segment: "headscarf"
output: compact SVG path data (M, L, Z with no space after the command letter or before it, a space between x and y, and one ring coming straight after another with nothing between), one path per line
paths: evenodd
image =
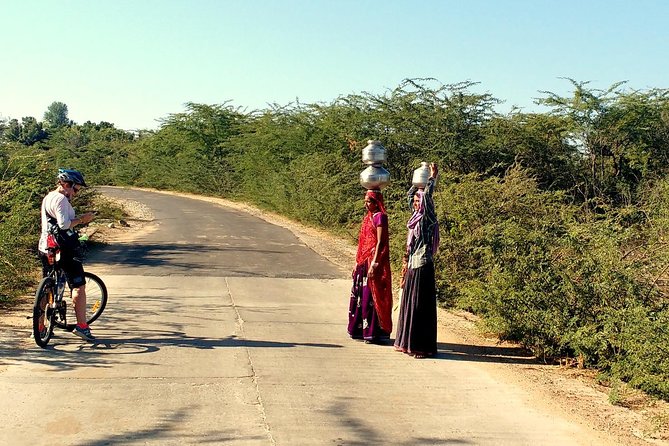
M432 242L431 246L433 256L437 252L439 245L439 226L431 197L428 199L425 195L425 191L419 188L414 195L419 197L419 205L417 211L415 208L411 217L407 223L408 232L407 237L407 250L409 250L416 239L421 237L421 230L426 230L427 234L432 233ZM429 215L426 227L422 222L425 214Z
M373 199L376 203L379 209L382 213L386 214L386 210L384 205L383 196L380 190L368 190L364 196Z
M356 257L356 263L359 264L371 257L373 250L377 243L376 234L376 230L373 224L373 214L368 210L363 219L359 235L358 249ZM377 205L378 211L386 215L386 210L384 205L382 193L377 190L368 190L365 195L366 198L371 198Z

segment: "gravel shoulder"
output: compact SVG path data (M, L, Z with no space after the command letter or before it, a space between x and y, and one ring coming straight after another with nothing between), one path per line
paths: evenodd
M601 443L632 445L669 445L669 403L650 398L642 393L620 385L606 386L599 382L595 372L575 367L571 364L548 364L530 356L516 345L484 336L478 329L477 318L467 312L439 309L439 338L440 350L447 350L449 355L461 355L463 360L476 361L499 381L523 389L529 402L538 409L583 425L592 430ZM353 266L356 248L352 244L319 230L296 223L285 218L248 205L223 199L186 194L156 191L199 199L246 212L289 230L314 251L342 268L349 269ZM149 209L137 202L112 200L129 215L124 222L99 222L89 228L92 239L108 243L129 243L146 233L154 230L153 217ZM0 323L5 329L0 332L0 349L29 347L32 341L29 337L31 322L25 317L31 314L33 296L27 296L11 308L0 308Z

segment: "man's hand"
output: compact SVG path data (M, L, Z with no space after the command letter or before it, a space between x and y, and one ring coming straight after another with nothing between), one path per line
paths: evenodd
M81 223L84 224L90 223L94 218L95 217L95 213L93 212L90 212L83 214L80 218Z

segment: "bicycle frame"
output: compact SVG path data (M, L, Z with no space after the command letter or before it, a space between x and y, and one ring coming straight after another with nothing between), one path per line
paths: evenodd
M69 331L74 330L78 321L77 314L78 310L73 300L71 310L69 310L65 297L65 287L67 283L69 292L73 292L68 283L65 271L62 267L61 260L62 253L59 246L51 240L47 239L47 246L45 272L45 276L38 287L33 308L33 334L37 344L41 347L46 347L52 335L54 326ZM108 294L104 282L95 274L85 271L83 276L86 287L86 297L83 311L88 325L100 316L107 304Z
M52 301L47 303L50 307L45 313L45 317L49 316L50 312L57 311L56 326L63 328L67 327L67 303L64 297L66 282L66 278L64 270L60 266L60 259L61 253L59 249L55 248L53 254L53 262L51 265L51 269L46 277L51 278L51 297ZM51 251L47 255L51 264Z

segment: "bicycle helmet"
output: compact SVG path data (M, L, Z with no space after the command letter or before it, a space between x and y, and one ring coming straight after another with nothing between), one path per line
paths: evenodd
M86 187L88 186L85 182L83 174L76 170L59 168L57 177L59 181L69 182Z

